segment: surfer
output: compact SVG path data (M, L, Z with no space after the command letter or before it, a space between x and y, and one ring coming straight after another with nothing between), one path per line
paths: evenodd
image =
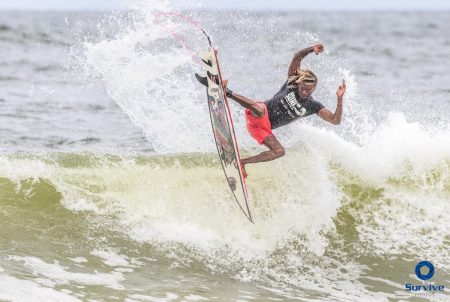
M343 99L346 89L346 85L344 79L336 91L337 99L337 106L334 113L313 98L312 94L316 88L318 81L317 76L310 70L300 68L302 60L309 54L314 52L317 55L323 52L324 48L323 44L314 44L316 45L298 51L294 56L289 66L288 73L288 78L279 91L270 99L264 102L250 99L234 92L227 88L228 81L224 79L223 83L226 89L227 96L246 108L245 112L247 128L251 136L261 145L266 146L269 150L261 153L257 155L242 159L242 165L244 169L246 164L271 161L285 155L285 150L273 133L272 130L288 124L296 120L316 113L322 119L334 125L339 125L342 119L343 107Z

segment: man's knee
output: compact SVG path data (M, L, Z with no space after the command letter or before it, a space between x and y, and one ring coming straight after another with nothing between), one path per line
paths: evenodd
M273 151L277 157L277 158L279 157L283 157L285 154L285 149L283 147L279 147L273 150Z
M269 148L272 153L274 157L274 159L277 158L281 157L285 155L285 151L284 147L280 144L274 135L270 135L266 137L263 142L265 146Z

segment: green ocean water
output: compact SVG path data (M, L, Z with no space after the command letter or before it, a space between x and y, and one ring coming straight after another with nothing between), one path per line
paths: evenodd
M291 176L291 187L301 187L302 195L276 192L277 184L286 183L286 178L274 176L273 171L283 171L283 163L274 163L250 169L249 185L256 225L249 224L240 212L223 182L219 163L214 155L152 156L129 157L83 153L56 153L44 155L23 154L3 155L1 161L15 167L15 171L1 168L1 221L1 299L20 300L21 295L30 299L31 291L49 300L152 301L158 299L170 301L204 299L221 301L232 300L360 300L423 301L404 291L404 283L420 284L414 274L414 267L420 259L431 259L436 268L434 282L448 286L449 269L447 260L449 244L446 223L447 200L441 204L435 201L434 208L416 203L413 196L422 194L425 186L428 196L449 198L449 165L446 161L417 178L412 174L387 178L381 187L347 170L337 163L328 163L330 180L340 196L333 214L325 218L323 209L315 209L322 195L312 192L313 201L308 202L308 187L314 183ZM434 299L446 301L446 293L430 296ZM273 193L290 201L274 200ZM287 162L295 162L296 154L288 157ZM305 214L315 211L323 214L315 216ZM213 185L220 191L211 193ZM193 204L191 194L198 197ZM206 177L210 184L203 184Z

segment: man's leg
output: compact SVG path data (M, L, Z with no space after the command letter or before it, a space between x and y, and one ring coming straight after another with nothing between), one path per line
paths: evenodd
M259 103L244 96L234 93L228 97L230 98L245 108L249 109L252 115L256 117L260 117L264 116L265 112L265 107L260 105ZM228 82L228 81L224 79L223 84L226 89Z
M258 155L254 156L244 159L242 159L242 164L245 165L251 163L255 163L271 161L285 155L285 150L275 136L271 135L267 137L266 137L263 142L264 145L269 148L269 151L267 151L263 152Z
M271 161L276 159L285 155L285 150L283 147L274 135L270 135L264 139L263 144L270 150L261 153L258 155L247 158L241 160L243 171L244 169L244 177L246 177L245 165L251 163L255 163ZM249 109L252 116L261 117L265 115L266 107L259 102L254 101L236 93L232 93L229 97L238 103L245 108ZM226 87L229 82L225 79L223 83L226 89Z
M264 106L259 105L258 102L254 101L236 93L233 93L233 94L230 98L237 102L238 103L245 108L249 109L251 114L256 117L260 117L264 116L265 112L265 110Z

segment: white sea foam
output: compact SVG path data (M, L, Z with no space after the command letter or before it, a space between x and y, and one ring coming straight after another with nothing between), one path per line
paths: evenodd
M143 130L158 152L197 151L206 150L205 140L209 141L209 151L214 147L208 130L202 125L208 124L208 114L206 108L206 102L199 102L201 98L196 85L192 80L194 67L189 51L179 48L171 34L161 26L156 25L155 14L161 11L169 11L170 7L167 1L159 1L133 2L132 6L139 8L135 11L134 22L134 29L129 30L116 39L97 43L85 43L85 67L97 74L104 80L107 91L133 122ZM183 24L174 24L168 20L163 20L164 26L183 28ZM164 47L154 47L155 42L168 44ZM190 132L186 135L186 129L197 129Z
M129 302L134 301L141 301L160 302L168 302L173 301L179 298L179 296L173 293L168 293L167 292L166 297L162 298L154 297L146 295L140 295L134 294L129 296L129 297L125 300Z
M55 289L44 286L42 286L35 282L27 280L21 280L11 276L0 274L0 300L19 302L33 302L37 300L41 301L58 302L76 302L83 301L70 294L55 290Z
M75 258L68 258L71 260L76 263L85 263L89 261L86 258L82 257L77 257Z
M129 263L128 258L127 256L118 254L115 252L111 250L95 250L90 253L93 255L99 257L103 259L105 264L109 266L115 267L118 266L125 267L129 267L134 266Z
M368 135L366 144L361 145L347 141L329 130L306 125L301 126L300 138L306 143L289 147L286 157L273 162L247 167L250 177L248 181L256 223L252 225L245 221L231 197L227 187L222 184L222 172L209 164L188 164L196 157L178 158L172 163L140 165L131 160L78 169L67 169L52 163L44 163L39 159L11 159L3 156L2 161L19 167L16 174L5 165L2 169L12 179L38 178L41 172L62 192L64 203L69 209L82 198L104 212L112 214L124 225L123 231L136 241L152 243L163 251L169 251L179 267L189 267L194 259L198 259L212 271L232 271L232 276L246 282L265 281L265 275L278 282L319 290L316 283L337 284L342 288L357 290L362 297L371 295L358 280L365 269L351 262L341 263L347 273L334 269L334 263L324 255L329 242L324 234L334 231L334 219L346 196L341 185L355 177L358 184L383 189L383 199L364 205L364 210L353 213L360 223L356 227L360 241L365 243L373 255L410 253L425 259L432 259L442 270L448 266L441 260L443 241L448 232L446 217L450 214L448 206L448 169L444 162L449 158L447 132L443 129L430 132L417 123L410 123L399 114L393 114L386 124ZM20 258L39 275L58 284L73 281L83 284L98 283L120 288L119 281L123 279L122 275L110 275L110 282L100 282L98 276L77 276L60 267L30 258ZM133 267L129 257L108 250L98 249L92 252L110 266ZM84 189L93 179L101 191L89 192ZM294 275L284 271L292 266L299 269ZM427 231L427 237L414 237L418 233ZM37 168L19 169L23 165ZM308 257L318 257L319 263ZM300 237L306 241L297 243ZM303 275L307 267L309 275ZM232 267L241 267L236 272ZM400 148L404 144L409 148ZM275 262L277 269L272 268Z
M48 278L58 284L70 284L72 283L86 285L102 285L113 289L120 290L124 287L119 283L124 280L123 274L119 272L105 273L100 273L96 272L91 274L87 273L79 273L71 272L66 268L56 263L48 263L36 257L26 256L28 257L14 256L9 256L10 261L11 260L23 262L25 267L32 271L33 274L37 276L42 276Z
M123 231L137 241L151 243L165 251L171 251L171 256L179 267L189 267L193 259L200 259L206 267L214 271L228 270L236 266L242 268L232 273L234 277L245 282L262 281L266 275L279 282L319 290L316 283L340 284L341 288L357 288L361 295L370 295L358 281L364 269L351 262L345 263L347 274L335 269L333 262L323 255L329 243L324 233L334 232L334 219L346 196L341 190L347 176L340 174L342 170L357 178L357 183L383 189L383 200L365 205L364 210L353 213L361 223L356 226L360 242L366 243L374 255L411 253L425 259L433 259L440 268L446 268L447 264L438 260L442 254L443 239L448 233L446 218L449 214L447 185L449 171L443 163L449 158L446 129L430 132L417 123L409 123L401 115L393 114L386 124L367 136L368 144L359 145L345 140L327 129L303 125L299 136L306 143L288 148L286 157L273 162L248 167L250 177L248 181L256 225L247 223L232 199L226 186L222 184L222 172L215 167L200 164L190 165L190 158L176 159L174 164L167 163L143 165L127 160L117 163L70 170L35 159L13 159L15 167L25 165L37 168L18 169L16 174L5 165L2 169L13 179L37 178L39 173L45 174L62 194L64 203L69 209L82 198L104 212L115 215L124 226ZM77 276L60 267L30 258L20 258L27 266L53 282L101 283L96 276ZM97 249L92 253L103 259L106 265L128 267L132 266L130 258L112 251ZM109 287L118 288L122 275L110 275ZM84 190L92 180L103 190L95 193ZM300 269L296 274L285 273L288 266ZM413 236L425 230L428 235L422 238ZM405 176L413 187L401 184ZM307 267L311 275L304 277L302 269ZM314 263L312 256L320 258L321 263ZM35 269L48 264L51 269ZM297 238L305 238L304 242L296 243ZM401 149L402 143L410 147ZM387 148L393 155L384 153ZM5 163L12 159L3 157ZM277 269L270 268L277 262ZM332 275L337 278L322 277Z
M184 299L186 299L188 301L209 301L210 299L197 295L190 294L190 295L185 296Z

